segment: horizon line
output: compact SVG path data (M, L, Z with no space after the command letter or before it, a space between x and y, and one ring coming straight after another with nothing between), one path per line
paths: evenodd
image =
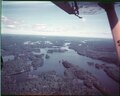
M98 38L105 39L114 39L110 37L111 38L101 37L96 37L92 36L94 37L90 36L92 37L84 36L67 36L61 35L63 36L59 35L48 35L36 34L17 34L9 33L11 34L5 33L1 33L1 35L25 35L30 36L28 35L33 36L31 35L36 36L43 36L56 37L69 37L82 38L96 38L100 39Z

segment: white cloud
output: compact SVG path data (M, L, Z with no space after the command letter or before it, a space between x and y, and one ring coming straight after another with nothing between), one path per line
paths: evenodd
M57 26L42 24L44 23L34 24L29 24L31 23L27 24L24 20L16 20L9 18L5 16L2 16L2 33L5 32L3 33L16 34L24 34L39 35L43 35L58 36L68 36L83 37L99 37L106 38L110 38L113 36L109 33L103 32L102 33L99 29L96 33L96 29L93 28L95 28L94 25L92 29L92 27L88 28L84 27L84 26L80 28L79 27L78 25L76 28L76 25L75 27L73 23L73 26L69 25L59 26L57 24ZM87 21L85 20L87 19L83 18L83 22ZM90 30L91 30L94 29L91 33ZM4 27L3 29L3 25L4 23Z
M14 25L7 25L6 28L15 29L16 29L16 26Z
M8 27L9 31L11 28L13 30L14 29L17 31L19 30L17 30L16 29L18 29L22 31L32 31L39 32L43 31L41 32L49 31L49 29L47 29L47 25L45 24L28 24L23 20L15 20L11 18L5 17L7 16L2 16L2 24L3 26L1 27L5 26L3 27L7 29Z
M18 28L20 29L23 28L24 30L25 25L22 19L21 21L19 20L15 20L11 18L5 17L7 16L2 16L1 21L2 19L2 24L3 26L4 24L5 28L9 28L13 29L16 28L14 29Z
M5 16L2 16L1 20L2 18L2 23L7 25L12 24L16 24L14 25L19 24L19 21L16 21L12 19Z
M44 31L46 29L46 25L44 24L36 24L32 26L32 30L35 31Z
M3 23L9 20L8 19L8 18L4 16L2 16L1 19Z

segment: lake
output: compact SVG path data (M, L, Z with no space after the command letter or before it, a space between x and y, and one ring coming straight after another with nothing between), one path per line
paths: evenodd
M119 93L119 84L108 76L102 69L98 69L93 66L91 66L87 63L89 62L93 62L95 64L106 64L106 66L118 67L115 64L109 63L104 62L100 60L94 59L84 56L77 54L77 52L72 49L69 49L69 45L71 42L73 47L74 46L79 45L76 47L80 46L80 48L85 47L89 49L94 50L97 52L104 52L108 51L112 53L114 53L114 47L112 44L111 40L101 39L78 38L74 38L56 37L49 37L43 38L31 36L13 36L9 35L11 36L3 36L2 39L2 49L3 61L6 62L9 60L14 60L15 58L14 54L18 54L15 56L21 56L25 54L26 53L22 53L25 52L31 48L39 49L36 51L38 52L34 51L31 52L31 49L29 52L36 55L45 54L43 57L44 58L44 62L43 66L37 68L37 70L33 70L33 69L32 65L30 68L30 72L26 72L21 74L15 75L13 75L13 78L15 78L19 84L19 82L24 82L28 76L28 74L38 75L39 73L48 71L55 70L57 73L58 74L62 76L64 75L65 68L64 67L60 61L65 60L75 65L77 65L87 71L91 73L102 83L104 87L110 90L111 94ZM67 49L67 51L63 52L59 52L47 53L48 49L58 48ZM46 54L50 56L51 57L47 59L45 58ZM32 61L31 61L26 62L31 65ZM100 45L102 44L103 46ZM30 42L30 46L29 44ZM24 49L25 51L23 51ZM53 48L50 48L51 47Z
M64 75L64 71L65 69L63 65L61 64L63 63L59 63L59 61L64 60L66 60L72 63L73 64L77 65L87 71L91 73L102 83L105 88L109 89L112 94L118 92L119 92L119 84L109 77L103 70L99 70L96 68L88 65L87 62L92 62L100 64L108 64L110 66L117 67L113 64L109 64L105 62L98 60L92 59L88 57L79 55L74 50L67 48L69 47L63 47L67 49L67 50L69 50L63 53L53 52L55 53L47 53L47 50L51 48L40 48L40 52L37 53L35 52L32 53L39 55L40 54L48 54L50 57L51 58L47 59L46 60L45 55L44 55L43 59L44 57L44 63L42 67L38 67L37 70L32 70L28 73L33 75L37 75L41 72L45 72L53 70L55 70L58 74L63 76ZM17 75L16 77L18 81L24 81L24 79L29 75L25 73L26 74L22 73L24 74Z

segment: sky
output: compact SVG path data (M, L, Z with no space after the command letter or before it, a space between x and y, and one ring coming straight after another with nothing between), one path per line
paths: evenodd
M70 15L51 2L49 1L2 1L2 14L1 19L2 17L1 33L4 34L14 34L39 35L59 36L67 36L84 37L88 37L107 38L112 38L111 30L109 25L106 13L105 14L104 10L98 14L90 15L79 15L83 17L84 18L80 19L74 15ZM119 19L120 19L120 12L117 11L120 10L120 6L115 9Z

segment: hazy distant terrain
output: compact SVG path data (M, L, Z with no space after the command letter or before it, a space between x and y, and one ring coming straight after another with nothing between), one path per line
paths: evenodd
M6 50L7 55L8 54L15 54L15 51L17 52L21 51L20 52L24 51L23 48L24 50L26 46L24 46L23 42L28 41L35 42L35 44L33 45L31 44L29 48L30 50L33 47L38 47L43 48L55 46L63 46L65 42L70 43L69 47L72 49L73 49L78 52L78 54L84 55L92 58L98 59L111 63L116 63L117 59L117 56L115 50L114 44L112 39L106 39L90 38L81 38L75 37L77 38L71 37L72 38L68 37L49 37L49 36L44 38L44 35L42 38L38 36L22 36L22 35L20 36L16 35L12 36L10 35L6 35L8 36L3 36L2 41L2 50L3 48L2 52L5 52L4 50ZM48 41L52 42L52 44L46 43L44 42ZM41 43L36 43L36 41L41 41ZM12 52L13 50L14 52Z
M4 63L2 71L2 93L5 94L27 94L31 92L31 94L66 94L80 94L87 95L85 94L103 95L107 94L111 91L112 95L113 94L119 95L119 84L120 80L119 73L119 67L117 64L117 55L115 49L114 44L112 39L107 39L89 38L67 37L62 37L42 36L38 36L16 35L2 35L1 44L1 51ZM108 92L104 92L104 87L108 89ZM79 85L80 83L81 89L79 89L77 85ZM102 87L98 85L102 85L98 83L102 83L103 85ZM70 88L70 86L73 86L73 89ZM70 62L70 64L68 63L67 62ZM78 73L74 73L77 72L78 70ZM78 68L75 67L78 66ZM75 83L70 83L73 82ZM110 87L112 86L113 88Z

